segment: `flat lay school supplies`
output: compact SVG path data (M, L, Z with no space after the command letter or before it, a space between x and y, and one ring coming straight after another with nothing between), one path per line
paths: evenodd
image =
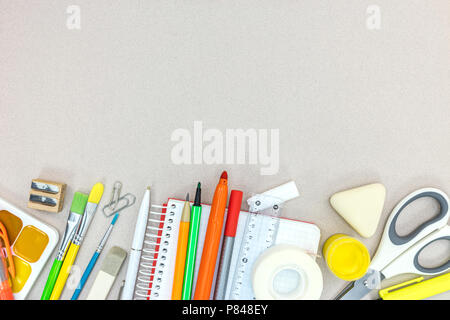
M149 215L150 203L151 199L150 196L150 187L147 187L138 214L133 240L129 257L125 282L122 293L121 298L123 300L129 300L133 299L133 294L135 286L137 274L138 274L139 263L141 256L141 252L143 248L143 243L146 232L147 224L147 220Z
M10 277L15 279L15 268L9 240L8 236L7 231L4 225L0 221L0 300L14 300L14 298L10 284Z
M168 199L166 206L152 205L154 209L161 208L160 221L155 218L155 225L160 225L160 228L148 233L145 238L147 253L141 261L135 295L137 299L155 300L162 299L170 299L172 289L175 265L178 229L184 204L182 200ZM320 237L320 230L313 224L284 218L280 218L274 244L291 244L299 247L313 256L317 253ZM237 261L247 224L248 212L240 211L230 269L225 299L231 299L231 284L236 272ZM202 204L202 215L199 229L196 261L200 261L210 214L211 206ZM253 299L253 294L251 280L251 266L248 279L234 295L234 299ZM259 215L253 220L255 224L264 226L258 230L270 229L272 217L265 215ZM264 246L265 236L257 236L252 250L260 251L259 247ZM199 271L199 265L195 264L193 293L195 290L196 278ZM217 277L218 263L215 268L214 279ZM213 293L209 298L213 299ZM154 246L148 245L152 242Z
M381 183L375 183L335 193L330 199L330 204L336 211L340 215L363 237L368 238L375 234L381 215L383 208L386 195L386 189Z
M423 249L433 242L440 240L450 240L450 227L447 223L450 215L449 208L449 200L447 195L443 191L433 188L423 188L413 192L400 201L393 210L387 221L379 246L366 274L360 279L349 284L336 298L348 300L357 299L361 299L371 291L380 288L381 280L390 278L398 274L409 273L431 275L442 273L450 269L450 260L438 267L425 267L420 264L419 256ZM426 197L434 199L438 202L440 207L439 212L436 216L420 225L413 231L409 234L405 236L400 236L397 232L395 227L398 218L403 209L413 202Z
M219 264L218 274L215 287L214 296L214 300L223 300L226 292L226 286L228 282L231 259L234 247L234 242L236 234L237 225L239 220L239 215L242 202L243 192L238 190L231 190L230 199L227 213L227 217Z
M365 275L368 269L370 262L370 256L368 250L361 241L344 234L336 234L327 239L327 240L323 246L323 255L330 270L336 277L348 281L353 281L358 279Z
M57 279L63 263L64 258L71 241L75 235L77 229L81 220L89 197L88 195L80 192L75 192L72 202L64 234L61 241L56 257L53 263L47 280L40 300L49 300Z
M191 208L189 202L189 192L186 197L186 200L184 205L179 228L178 237L177 250L174 275L173 285L172 292L172 300L181 300L185 267L186 261L186 256L188 243Z
M115 280L128 253L120 247L114 246L109 250L107 255L103 261L101 269L97 275L86 299L87 300L104 300L106 299Z
M5 227L11 247L12 259L14 265L15 277L11 278L13 295L16 300L22 300L26 298L33 285L37 279L45 264L57 244L59 236L57 230L47 225L4 200L0 198L0 221Z
M201 184L198 182L194 203L189 203L189 192L184 200L170 198L162 205L151 204L149 187L145 192L137 217L129 261L123 288L119 294L120 299L144 299L148 300L169 299L231 299L248 300L259 299L308 300L321 298L325 278L316 260L321 232L315 224L280 217L285 203L300 196L297 187L292 181L261 193L251 193L247 200L248 212L241 210L243 191L232 190L228 201L228 176L225 170L219 180L211 205L201 203ZM322 247L323 258L330 272L340 279L351 281L335 299L362 299L371 290L377 290L381 300L402 300L423 299L450 290L450 261L445 260L442 265L424 266L420 257L428 246L437 241L450 240L449 211L449 198L443 191L433 188L423 188L410 193L395 206L388 218L377 250L372 260L365 245L356 238L340 233L330 236ZM59 240L56 231L0 199L0 300L24 299ZM75 259L103 194L104 186L98 182L88 195L76 192L72 202L64 234L40 299L59 299ZM330 204L363 238L374 235L383 208L386 192L384 186L378 183L339 192L330 197ZM121 195L121 182L115 182L110 201L102 208L106 217L113 215L72 296L72 300L78 299L92 272L122 210L133 204L136 198L131 194ZM106 299L129 253L114 245L103 260L87 295L88 300ZM438 213L404 237L395 228L400 215L409 205L422 198L433 199L439 206ZM43 201L51 205L42 194L46 192L50 196L67 188L48 181L33 180L32 192L40 192ZM381 289L382 281L403 273L439 275L428 279L421 277Z
M197 254L197 247L199 230L201 218L201 213L202 209L201 202L201 186L200 181L197 186L194 203L193 203L190 222L188 240L186 258L184 275L183 280L182 296L181 299L184 300L190 300L192 292L193 281L195 266Z
M100 201L104 191L104 186L100 183L96 183L91 190L88 199L84 213L76 232L72 240L68 249L52 292L49 300L57 300L59 299L68 277L72 266L75 260L79 250Z
M221 176L215 191L211 207L209 218L207 231L205 237L205 244L203 248L202 256L194 294L194 300L202 300L209 299L211 294L211 290L213 283L214 274L221 237L228 193L228 176L226 171L224 171Z
M381 299L386 300L420 300L425 299L430 297L450 290L450 273L448 273L443 275L437 276L425 281L423 277L419 277L409 281L395 285L385 289L379 291L379 295Z
M107 241L119 216L119 213L116 213L111 222L107 230L101 240L89 262L71 299L72 300L77 300L79 296L95 265L103 249L103 248Z
M63 208L65 192L66 188L66 184L39 179L33 179L31 183L31 190L29 196L28 207L33 209L56 213L60 212Z

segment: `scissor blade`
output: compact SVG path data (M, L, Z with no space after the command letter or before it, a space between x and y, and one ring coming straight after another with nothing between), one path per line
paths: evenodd
M355 281L346 286L335 298L335 300L359 300L361 299L368 294L371 290L357 281Z
M360 300L365 296L371 291L379 287L380 281L380 272L375 270L369 269L365 275L361 278L351 283L344 288L335 299L338 300Z

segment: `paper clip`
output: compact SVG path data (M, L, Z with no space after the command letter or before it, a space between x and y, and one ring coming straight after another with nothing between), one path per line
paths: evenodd
M128 193L123 196L119 198L115 201L111 202L105 206L104 206L102 210L104 215L107 217L109 217L131 206L135 203L136 199L136 198L133 194L129 193Z
M114 211L118 203L118 199L119 200L122 187L122 183L120 181L116 181L113 186L113 189L111 194L111 198L108 206L110 206L111 210L113 210Z

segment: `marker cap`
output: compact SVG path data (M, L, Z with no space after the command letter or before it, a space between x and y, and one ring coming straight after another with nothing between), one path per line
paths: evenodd
M235 237L241 207L243 195L243 192L238 190L232 190L231 192L228 209L228 213L226 223L224 234L226 236Z

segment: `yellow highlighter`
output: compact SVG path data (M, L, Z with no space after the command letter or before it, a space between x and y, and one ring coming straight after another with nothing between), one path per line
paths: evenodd
M379 296L384 300L421 300L450 290L450 272L424 281L423 277L416 278L412 280L387 288L379 291Z
M50 298L50 300L58 300L60 297L68 277L70 273L71 268L76 258L78 251L99 203L101 198L103 194L104 188L103 184L97 182L92 189L89 195L88 202L85 209L83 216L76 233L68 249L63 263Z

